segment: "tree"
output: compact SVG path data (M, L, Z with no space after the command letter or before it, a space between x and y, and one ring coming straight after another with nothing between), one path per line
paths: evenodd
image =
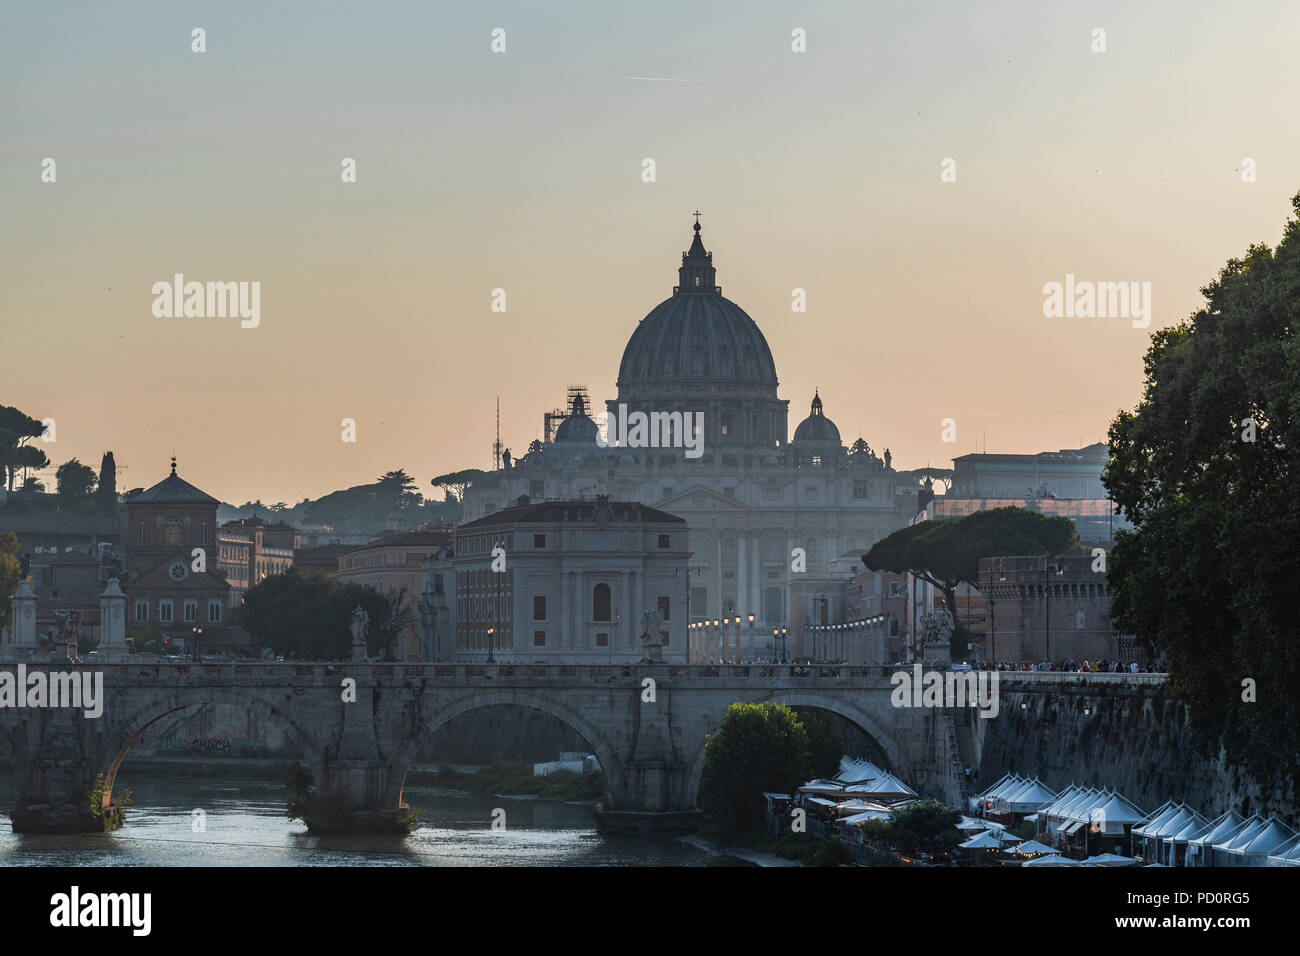
M15 472L24 467L44 467L49 464L36 466L23 464L23 460L20 456L20 449L27 447L31 439L39 437L44 433L45 427L42 422L27 415L14 407L0 405L0 468L5 469L5 485L7 490L12 491Z
M465 491L475 482L487 476L488 472L477 469L466 469L434 477L431 482L433 487L442 489L446 500L463 503Z
M95 486L96 480L94 470L73 458L60 466L56 472L56 485L61 507L70 510L83 510L88 502Z
M1115 593L1111 618L1117 628L1136 635L1151 654L1164 654L1172 688L1187 704L1199 748L1214 755L1223 744L1228 761L1269 779L1285 764L1293 787L1300 784L1300 769L1290 757L1300 750L1300 660L1296 652L1296 581L1300 576L1300 504L1290 491L1300 472L1300 197L1292 198L1294 212L1275 251L1256 243L1240 258L1231 258L1202 292L1206 304L1175 327L1156 331L1144 359L1145 389L1136 410L1119 412L1109 431L1111 456L1103 475L1103 484L1136 528L1119 532L1108 560L1108 580Z
M1018 555L1058 555L1083 551L1073 522L1062 516L1049 516L1027 509L1012 506L975 512L964 517L921 522L896 531L877 542L862 558L868 570L912 574L940 589L944 595L947 608L955 617L957 612L956 587L963 582L975 587L979 586L979 561L984 558ZM953 632L952 654L963 657L966 652L962 630Z
M99 512L110 514L116 510L117 502L115 460L112 451L106 451L102 459L96 494Z
M749 833L759 828L763 820L763 791L791 792L813 774L807 734L794 711L785 705L769 703L757 704L733 703L728 709L716 733L707 738L704 763L699 789L699 807L717 824L724 839Z
M410 621L412 612L404 588L385 594L356 583L345 584L334 578L302 575L295 567L285 573L268 577L247 592L243 604L235 612L236 622L249 633L254 646L299 659L343 660L350 656L352 639L350 625L353 610L359 605L368 613L370 621L367 636L367 654L372 657L391 657L396 641Z
M21 578L21 563L18 555L19 539L13 531L0 532L0 628L13 628L11 597L16 591Z
M23 445L16 448L13 453L13 463L15 468L22 470L25 486L29 471L38 471L48 467L51 463L44 451L34 445Z
M843 736L828 717L822 712L813 708L795 708L798 719L803 725L809 741L809 750L813 776L831 778L838 772L840 762L846 751Z

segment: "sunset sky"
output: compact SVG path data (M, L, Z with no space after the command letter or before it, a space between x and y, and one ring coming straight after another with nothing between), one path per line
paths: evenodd
M55 464L116 453L119 490L157 482L175 452L184 478L225 501L299 501L405 467L428 495L433 474L491 464L495 399L500 396L503 443L520 456L571 383L586 383L598 405L612 396L621 353L638 320L671 292L697 207L723 290L767 335L794 431L817 388L847 443L861 435L900 468L940 465L970 451L1033 452L1101 441L1115 412L1137 402L1148 335L1195 310L1201 287L1253 241L1276 245L1300 182L1299 6L1292 0L1230 4L1041 3L667 2L646 3L39 3L0 12L0 277L0 402L57 422L56 443L42 446ZM1151 282L1155 321L1145 330L1124 319L1043 318L1043 285L1070 274L1081 280ZM261 325L245 330L237 318L155 318L151 286L178 273L197 281L261 281ZM340 183L342 158L357 159L358 182ZM357 443L340 441L342 418L357 420ZM206 29L207 53L191 53L192 28ZM793 288L807 290L807 313L790 311ZM941 441L941 419L957 420L956 444ZM791 52L792 29L807 30L807 53ZM495 287L506 289L508 312L489 310ZM940 182L941 162L956 159L957 182ZM506 53L489 50L494 27L506 30ZM41 182L43 158L56 159L57 182ZM644 157L656 161L657 182L640 181ZM1242 182L1243 159L1255 160L1257 182ZM1107 51L1090 49L1100 26Z

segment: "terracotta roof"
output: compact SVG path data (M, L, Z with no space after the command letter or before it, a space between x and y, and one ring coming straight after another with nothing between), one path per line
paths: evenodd
M549 523L565 521L595 522L596 510L600 502L589 500L573 501L548 501L536 504L527 504L505 509L460 526L458 530L464 530L513 523ZM643 523L672 523L685 524L685 519L637 502L608 502L610 523L630 522Z
M145 503L202 503L221 504L218 500L180 478L173 472L169 476L145 491L128 500L128 504Z

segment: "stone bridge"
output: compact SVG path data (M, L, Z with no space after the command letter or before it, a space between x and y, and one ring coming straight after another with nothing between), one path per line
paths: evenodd
M19 804L11 814L15 831L45 832L80 828L70 815L75 794L99 773L105 778L101 807L110 810L123 759L133 742L154 722L191 706L216 703L248 710L279 725L311 770L319 793L345 792L355 815L390 814L401 808L405 776L423 742L448 721L481 708L507 704L546 712L579 734L599 760L608 783L608 806L600 813L603 827L632 829L681 828L692 825L705 745L730 703L770 701L831 711L855 725L874 743L887 769L919 791L952 803L961 796L963 753L958 738L973 716L969 709L895 708L890 701L894 668L826 665L678 665L659 662L636 665L297 663L185 663L153 660L102 664L26 663L27 671L103 673L103 712L95 719L74 708L0 706L0 735L7 741L18 782ZM0 673L16 671L13 663L0 665Z

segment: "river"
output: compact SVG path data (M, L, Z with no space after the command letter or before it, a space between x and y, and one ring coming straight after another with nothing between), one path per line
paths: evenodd
M525 798L495 797L431 787L406 786L403 799L422 814L421 822L407 838L311 836L301 821L285 818L284 778L264 775L236 779L175 776L157 770L135 771L124 765L117 783L130 788L133 800L124 827L112 833L61 836L16 834L0 822L0 865L125 866L689 866L737 865L740 861L709 854L671 838L599 835L591 807ZM0 775L0 807L13 807L16 797L15 776L7 770ZM493 810L505 810L505 829L492 830ZM194 809L203 809L203 830L196 829Z

